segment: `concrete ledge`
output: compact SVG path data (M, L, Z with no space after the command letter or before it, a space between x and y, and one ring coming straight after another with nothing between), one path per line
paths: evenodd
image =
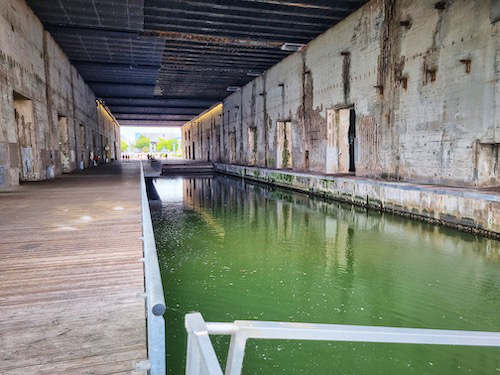
M281 170L277 170L228 164L221 164L216 163L215 167L218 172L241 177L313 194L332 199L374 209L391 212L434 223L455 227L461 230L478 233L482 235L500 239L500 195L471 189L464 189L438 186L382 181L351 176L334 176L310 174Z

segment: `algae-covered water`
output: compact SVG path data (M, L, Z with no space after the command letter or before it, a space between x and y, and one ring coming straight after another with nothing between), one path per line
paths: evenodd
M161 209L152 210L166 298L167 365L169 374L184 374L186 343L184 314L199 310L207 321L264 320L449 329L500 331L500 246L498 242L440 227L310 197L302 194L255 184L239 179L219 175L212 177L159 179L154 182L162 201ZM449 347L444 346L249 340L247 346L243 374L420 374L452 375L461 374L500 374L500 348ZM213 337L219 360L224 366L229 342L228 337Z

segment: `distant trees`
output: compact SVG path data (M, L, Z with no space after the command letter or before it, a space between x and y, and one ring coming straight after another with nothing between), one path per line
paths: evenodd
M148 152L149 150L151 139L143 135L140 135L135 144L134 147L139 150L143 152Z
M122 152L126 152L127 151L129 147L127 143L125 142L127 141L121 140L121 146L120 144L121 150Z
M170 139L159 137L155 149L156 152L167 152L171 153L175 152L178 153L181 149L179 140L174 138ZM132 147L140 152L150 152L151 139L143 134L139 134L134 145ZM129 147L122 140L122 151L126 151Z
M180 144L179 146L179 141L176 139L165 139L160 137L157 146L157 151L168 151L173 152L179 150Z

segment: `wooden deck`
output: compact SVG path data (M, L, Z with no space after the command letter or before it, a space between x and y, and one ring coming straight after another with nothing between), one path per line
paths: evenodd
M142 374L146 372L136 369L136 364L146 359L146 332L142 255L139 177L138 164L126 163L122 166L104 167L79 174L67 175L52 181L24 184L16 192L0 194L0 374Z

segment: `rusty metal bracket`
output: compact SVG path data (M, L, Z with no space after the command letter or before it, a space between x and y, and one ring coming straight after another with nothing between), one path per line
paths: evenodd
M461 63L465 65L465 69L467 74L470 74L471 72L471 59L461 59L460 62Z
M403 76L399 78L399 81L402 87L406 90L408 86L408 78L405 76Z
M436 81L437 76L437 72L436 69L427 69L426 71L426 75L427 79L431 81L432 82Z
M411 26L411 22L408 20L403 20L401 21L400 22L400 26L402 27L406 27L408 30Z
M438 10L442 10L446 9L446 1L440 1L436 3L435 2L434 8Z
M377 85L373 87L376 88L379 94L382 95L384 94L384 86L382 85Z

